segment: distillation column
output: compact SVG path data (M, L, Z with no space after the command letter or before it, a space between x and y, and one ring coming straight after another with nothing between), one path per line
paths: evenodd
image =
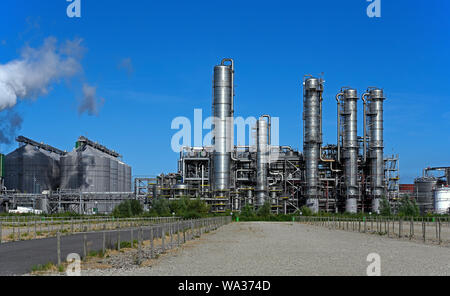
M225 197L230 189L231 154L233 143L233 122L234 114L233 110L234 92L234 62L230 59L223 59L220 65L215 66L214 71L213 94L213 113L214 117L213 124L213 143L214 147L213 158L213 164L214 168L212 177L214 194L217 197ZM228 62L231 64L226 64Z
M256 197L256 206L259 207L263 206L268 200L268 184L267 175L269 159L269 133L270 117L266 116L261 116L257 122L257 130L256 128L257 136L256 138L257 142L257 157L256 163L257 167L256 188L255 187ZM269 121L265 121L264 117L267 117Z
M306 185L305 193L307 200L307 206L316 214L319 210L319 198L320 194L319 183L319 169L320 149L322 142L321 110L323 86L323 79L311 78L306 79L303 83L304 89L303 107L304 105L303 115L304 125L303 125L305 169Z
M358 101L357 90L348 88L343 90L343 109L341 113L343 120L343 151L344 173L346 200L346 212L353 213L357 213L357 202L359 194L358 181L358 149L357 124L357 99Z
M370 163L370 183L372 202L372 211L378 213L380 205L380 200L385 193L384 182L384 161L383 124L383 103L385 99L382 89L374 88L369 88L364 96L368 98L368 103L366 116L368 121L367 126L369 130L369 140L368 155Z

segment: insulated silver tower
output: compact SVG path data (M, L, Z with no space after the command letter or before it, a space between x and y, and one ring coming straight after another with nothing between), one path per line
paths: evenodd
M310 77L303 81L304 91L303 103L304 109L303 115L304 125L303 136L304 148L306 187L305 193L307 200L307 205L313 212L317 213L319 210L319 198L320 194L319 189L319 167L320 149L322 142L322 126L321 122L322 114L322 102L323 80L321 79Z
M337 97L338 101L338 115L340 125L342 125L342 154L344 166L344 178L346 201L346 212L353 213L357 213L357 199L359 194L358 183L358 149L357 126L357 102L358 98L356 89L347 88L343 88ZM339 97L342 98L343 103L342 110L339 106ZM338 143L340 143L340 139L338 137Z
M268 184L267 175L269 159L269 149L270 117L266 115L259 118L257 122L257 138L257 157L256 162L257 166L256 189L255 187L256 197L257 202L255 206L259 207L263 206L266 201L268 201ZM267 117L268 121L263 118Z
M372 211L379 213L380 199L384 194L384 159L383 152L384 148L383 137L383 102L385 99L382 89L374 88L369 88L362 98L367 98L368 104L365 111L366 113L369 141L368 154L370 170L370 185L372 201Z
M233 130L233 120L234 114L233 110L234 90L234 63L232 59L223 59L220 65L214 67L213 98L214 132L213 139L214 150L213 163L214 167L213 178L214 191L216 196L224 196L224 192L230 191L231 154L234 139L232 138Z

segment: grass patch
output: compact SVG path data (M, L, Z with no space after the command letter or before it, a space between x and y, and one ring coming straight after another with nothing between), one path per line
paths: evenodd
M54 268L56 266L53 263L49 262L49 263L41 265L41 264L36 265L32 266L31 271L34 272L39 272L48 271Z
M90 251L88 255L88 257L97 257L102 258L106 255L103 252L103 250L98 250L100 251Z
M120 243L120 247L121 249L124 248L134 248L136 245L137 247L138 241L136 240L133 241L133 245L132 247L131 242L127 241L123 241Z

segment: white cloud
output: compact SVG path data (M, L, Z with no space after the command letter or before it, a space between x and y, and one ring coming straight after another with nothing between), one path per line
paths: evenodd
M67 42L59 47L57 41L54 37L48 37L40 48L35 49L28 46L23 49L20 58L11 61L6 64L0 66L0 111L5 109L14 107L20 99L31 99L48 94L53 83L57 83L62 79L71 77L82 71L82 67L80 63L84 50L81 44L81 39Z

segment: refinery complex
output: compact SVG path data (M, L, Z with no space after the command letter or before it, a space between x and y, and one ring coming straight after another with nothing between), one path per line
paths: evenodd
M6 155L1 154L1 181L0 210L5 211L21 206L25 206L51 213L70 211L83 214L110 213L117 204L126 199L138 199L149 209L155 199L162 198L173 200L184 198L200 198L209 204L212 212L239 211L247 204L258 208L269 203L273 213L293 213L307 205L313 212L350 213L379 213L382 199L386 198L394 208L402 198L415 199L422 213L431 212L442 214L448 213L450 205L450 167L426 168L413 184L400 184L399 155L384 155L384 132L383 105L390 103L382 88L368 86L364 91L346 87L335 90L337 133L336 144L323 144L322 106L325 83L322 78L306 75L302 81L302 88L298 100L303 108L298 120L303 120L303 131L296 131L303 139L303 151L297 151L289 145L272 145L271 114L261 114L255 125L255 143L247 146L236 146L233 136L234 124L234 113L235 87L235 65L233 59L224 59L214 68L212 114L214 119L212 145L203 147L183 147L178 160L178 171L147 178L132 178L131 167L123 162L120 154L84 137L80 137L72 151L68 152L21 136L16 139L19 144L18 149ZM358 131L358 111L363 115L363 130Z

